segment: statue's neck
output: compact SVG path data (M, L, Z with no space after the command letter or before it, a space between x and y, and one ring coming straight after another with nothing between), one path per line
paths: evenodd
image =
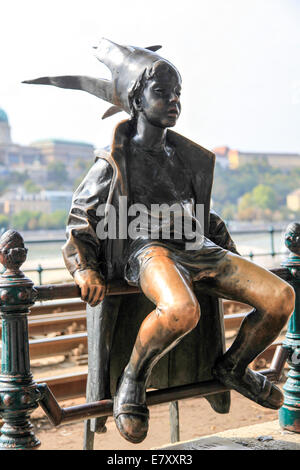
M139 115L137 120L135 132L133 133L132 140L135 144L141 147L146 150L153 150L157 151L166 152L167 148L166 141L167 129L161 127L155 126L147 121L144 115Z

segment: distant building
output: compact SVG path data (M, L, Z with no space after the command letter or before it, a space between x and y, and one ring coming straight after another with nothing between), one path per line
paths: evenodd
M72 200L73 191L42 191L38 193L31 194L27 193L22 189L15 191L10 191L4 194L0 199L0 210L6 215L16 214L25 210L30 211L37 211L49 214L58 210L69 211Z
M229 150L228 154L229 166L231 169L235 169L244 164L259 162L263 162L264 161L270 165L270 166L279 168L283 170L289 170L296 167L300 167L300 154L279 153L265 152L243 152L236 150Z
M27 146L20 145L12 142L11 135L11 130L6 112L0 108L0 175L7 174L7 171L23 172L28 171L29 177L37 183L41 183L45 182L47 177L46 168L49 163L56 161L60 161L65 164L69 175L72 180L81 174L80 162L93 161L94 157L94 146L87 143L51 139L38 141L34 142Z
M244 164L259 162L266 162L271 166L279 168L283 170L289 170L293 168L300 167L300 154L292 153L259 152L244 152L237 150L228 148L226 145L222 147L218 147L213 150L216 155L216 161L223 167L228 167L231 169L236 169L240 166Z
M218 163L222 166L221 167L225 168L229 167L228 153L230 149L226 146L222 146L224 147L218 147L213 150L216 156L216 163Z
M300 211L300 188L287 195L287 208L295 212Z
M88 143L54 139L48 139L46 140L42 140L36 141L31 144L43 157L44 162L49 163L59 161L65 164L69 175L72 180L82 173L79 165L80 161L93 161L94 157L94 146Z
M44 190L40 192L41 198L42 199L40 200L49 202L50 212L53 212L57 210L62 210L69 211L72 202L73 192L71 191L56 191Z

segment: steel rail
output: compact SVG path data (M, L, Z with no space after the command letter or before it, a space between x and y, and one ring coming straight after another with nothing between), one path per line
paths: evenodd
M52 424L55 426L70 423L84 419L89 419L97 417L112 416L113 412L113 400L109 399L63 408L59 405L54 395L58 393L54 383L56 379L51 378L47 379L40 379L37 386L41 394L41 399L39 403ZM158 390L148 391L146 397L146 401L148 406L156 405L177 400L199 397L203 397L229 390L214 379L209 381ZM277 381L280 379L289 351L281 346L277 346L270 368L259 372L273 381ZM81 384L86 380L86 374L80 374ZM69 381L68 386L70 388L71 381Z
M74 283L66 283L62 284L55 284L35 286L35 289L37 293L37 301L77 298L80 297L80 288ZM140 289L137 287L128 285L125 281L113 281L106 285L106 295L123 295L135 293L139 293ZM268 270L285 280L291 280L292 278L291 273L285 268L276 268Z
M72 374L66 374L58 376L40 377L35 379L37 384L46 383L52 392L58 400L64 400L77 398L85 396L86 392L87 372L83 371ZM272 363L276 355L281 344L279 341L270 346L267 350L260 354L256 360L263 358L268 362L270 359ZM275 377L275 373L270 371L276 369L271 365L268 373L269 378ZM259 369L260 373L264 372L264 369ZM282 370L285 364L279 368Z
M87 346L87 332L82 330L86 328L86 317L84 313L78 312L77 314L63 315L59 317L33 319L28 322L28 330L30 337L58 331L64 333L76 323L76 328L83 331L75 333L63 334L53 337L46 337L29 340L29 351L31 360L42 358L69 354L71 350L83 345L86 350ZM236 330L240 325L247 313L241 313L239 314L233 314L224 316L225 330ZM1 333L1 325L0 330Z
M86 331L86 314L83 310L78 312L68 312L57 314L38 316L31 318L29 316L28 325L29 336L33 339L35 337L45 335L56 332L60 332L63 339L67 333L69 335L78 332L82 332ZM224 317L225 330L234 330L238 328L247 314L247 313L226 314ZM39 340L46 342L48 338L42 338ZM2 331L2 326L0 321L0 335ZM60 336L56 337L60 339Z

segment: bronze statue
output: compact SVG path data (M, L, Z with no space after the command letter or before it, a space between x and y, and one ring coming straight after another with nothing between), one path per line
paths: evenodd
M100 324L94 314L92 328L102 328L105 323L104 316L110 315L111 330L114 330L116 302L112 305L105 297L105 283L112 279L124 279L132 285L137 285L154 306L141 324L128 361L117 383L114 401L114 416L117 427L124 438L136 444L146 437L148 426L148 411L145 401L145 392L153 366L198 326L200 315L199 301L203 297L232 299L252 305L253 309L244 320L235 341L226 353L212 354L213 361L209 372L222 383L265 407L279 409L283 402L282 392L265 377L247 367L278 335L293 311L294 303L294 291L289 285L268 271L243 258L239 255L223 221L209 208L215 158L212 153L169 129L175 125L180 113L181 76L175 67L157 54L158 46L143 49L130 46L120 46L103 38L96 50L97 58L110 68L112 80L95 79L81 76L45 77L27 82L84 90L109 102L113 105L103 117L107 117L121 110L128 112L132 118L120 123L115 131L111 148L100 151L95 163L75 193L68 222L67 239L63 252L66 265L81 289L82 297L102 319ZM177 237L175 231L175 218L169 224L171 239L164 239L161 235L161 219L156 219L155 232L160 234L153 239L151 229L146 224L135 238L124 237L124 226L119 225L119 233L100 240L98 223L102 220L102 228L109 225L112 207L116 209L117 220L121 219L120 197L126 197L127 209L134 204L141 204L148 216L153 204L179 204L192 227L199 222L195 215L197 205L203 205L203 237L196 241L193 249L186 249L191 233ZM98 394L103 398L111 392L104 376L109 375L108 365L94 374L104 384ZM107 333L98 350L108 361L113 341L113 333ZM222 412L220 403L211 401L212 406ZM207 346L214 333L209 331L210 338L205 339ZM99 206L104 206L104 212L99 215ZM212 339L211 351L217 351Z

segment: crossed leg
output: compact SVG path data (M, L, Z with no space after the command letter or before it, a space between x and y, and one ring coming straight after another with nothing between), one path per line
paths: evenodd
M158 360L179 342L181 338L194 328L198 322L200 314L200 308L191 286L171 259L164 255L165 250L155 250L158 255L147 259L141 268L140 279L141 288L146 296L156 305L156 309L149 314L141 324L129 362L120 378L114 402L114 416L117 427L124 438L135 443L141 442L146 436L148 427L148 413L145 405L146 397L146 383L152 369Z
M226 353L223 360L234 367L236 371L242 373L250 362L276 339L293 311L295 300L295 294L292 287L272 273L257 265L234 254L228 252L219 265L216 273L200 273L199 277L202 285L206 292L226 299L240 301L250 305L255 308L245 317L238 334L230 349Z
M277 337L292 312L294 305L294 290L286 283L268 271L234 254L228 253L221 261L210 269L200 272L198 278L205 292L225 298L236 300L252 305L254 309L244 319L236 339L228 351L220 359L214 371L217 378L226 385L234 388L249 398L256 401L263 388L266 395L257 402L265 406L277 408L281 406L281 391L264 379L264 384L258 374L246 369L248 364ZM175 264L166 254L165 249L156 250L156 256L149 257L142 266L140 278L141 287L145 295L156 305L156 309L147 316L141 326L128 364L119 382L114 409L114 414L117 426L122 435L132 442L141 442L147 434L148 422L148 415L145 403L145 395L146 383L152 369L158 360L172 348L189 332L196 326L200 315L200 309L191 285Z

